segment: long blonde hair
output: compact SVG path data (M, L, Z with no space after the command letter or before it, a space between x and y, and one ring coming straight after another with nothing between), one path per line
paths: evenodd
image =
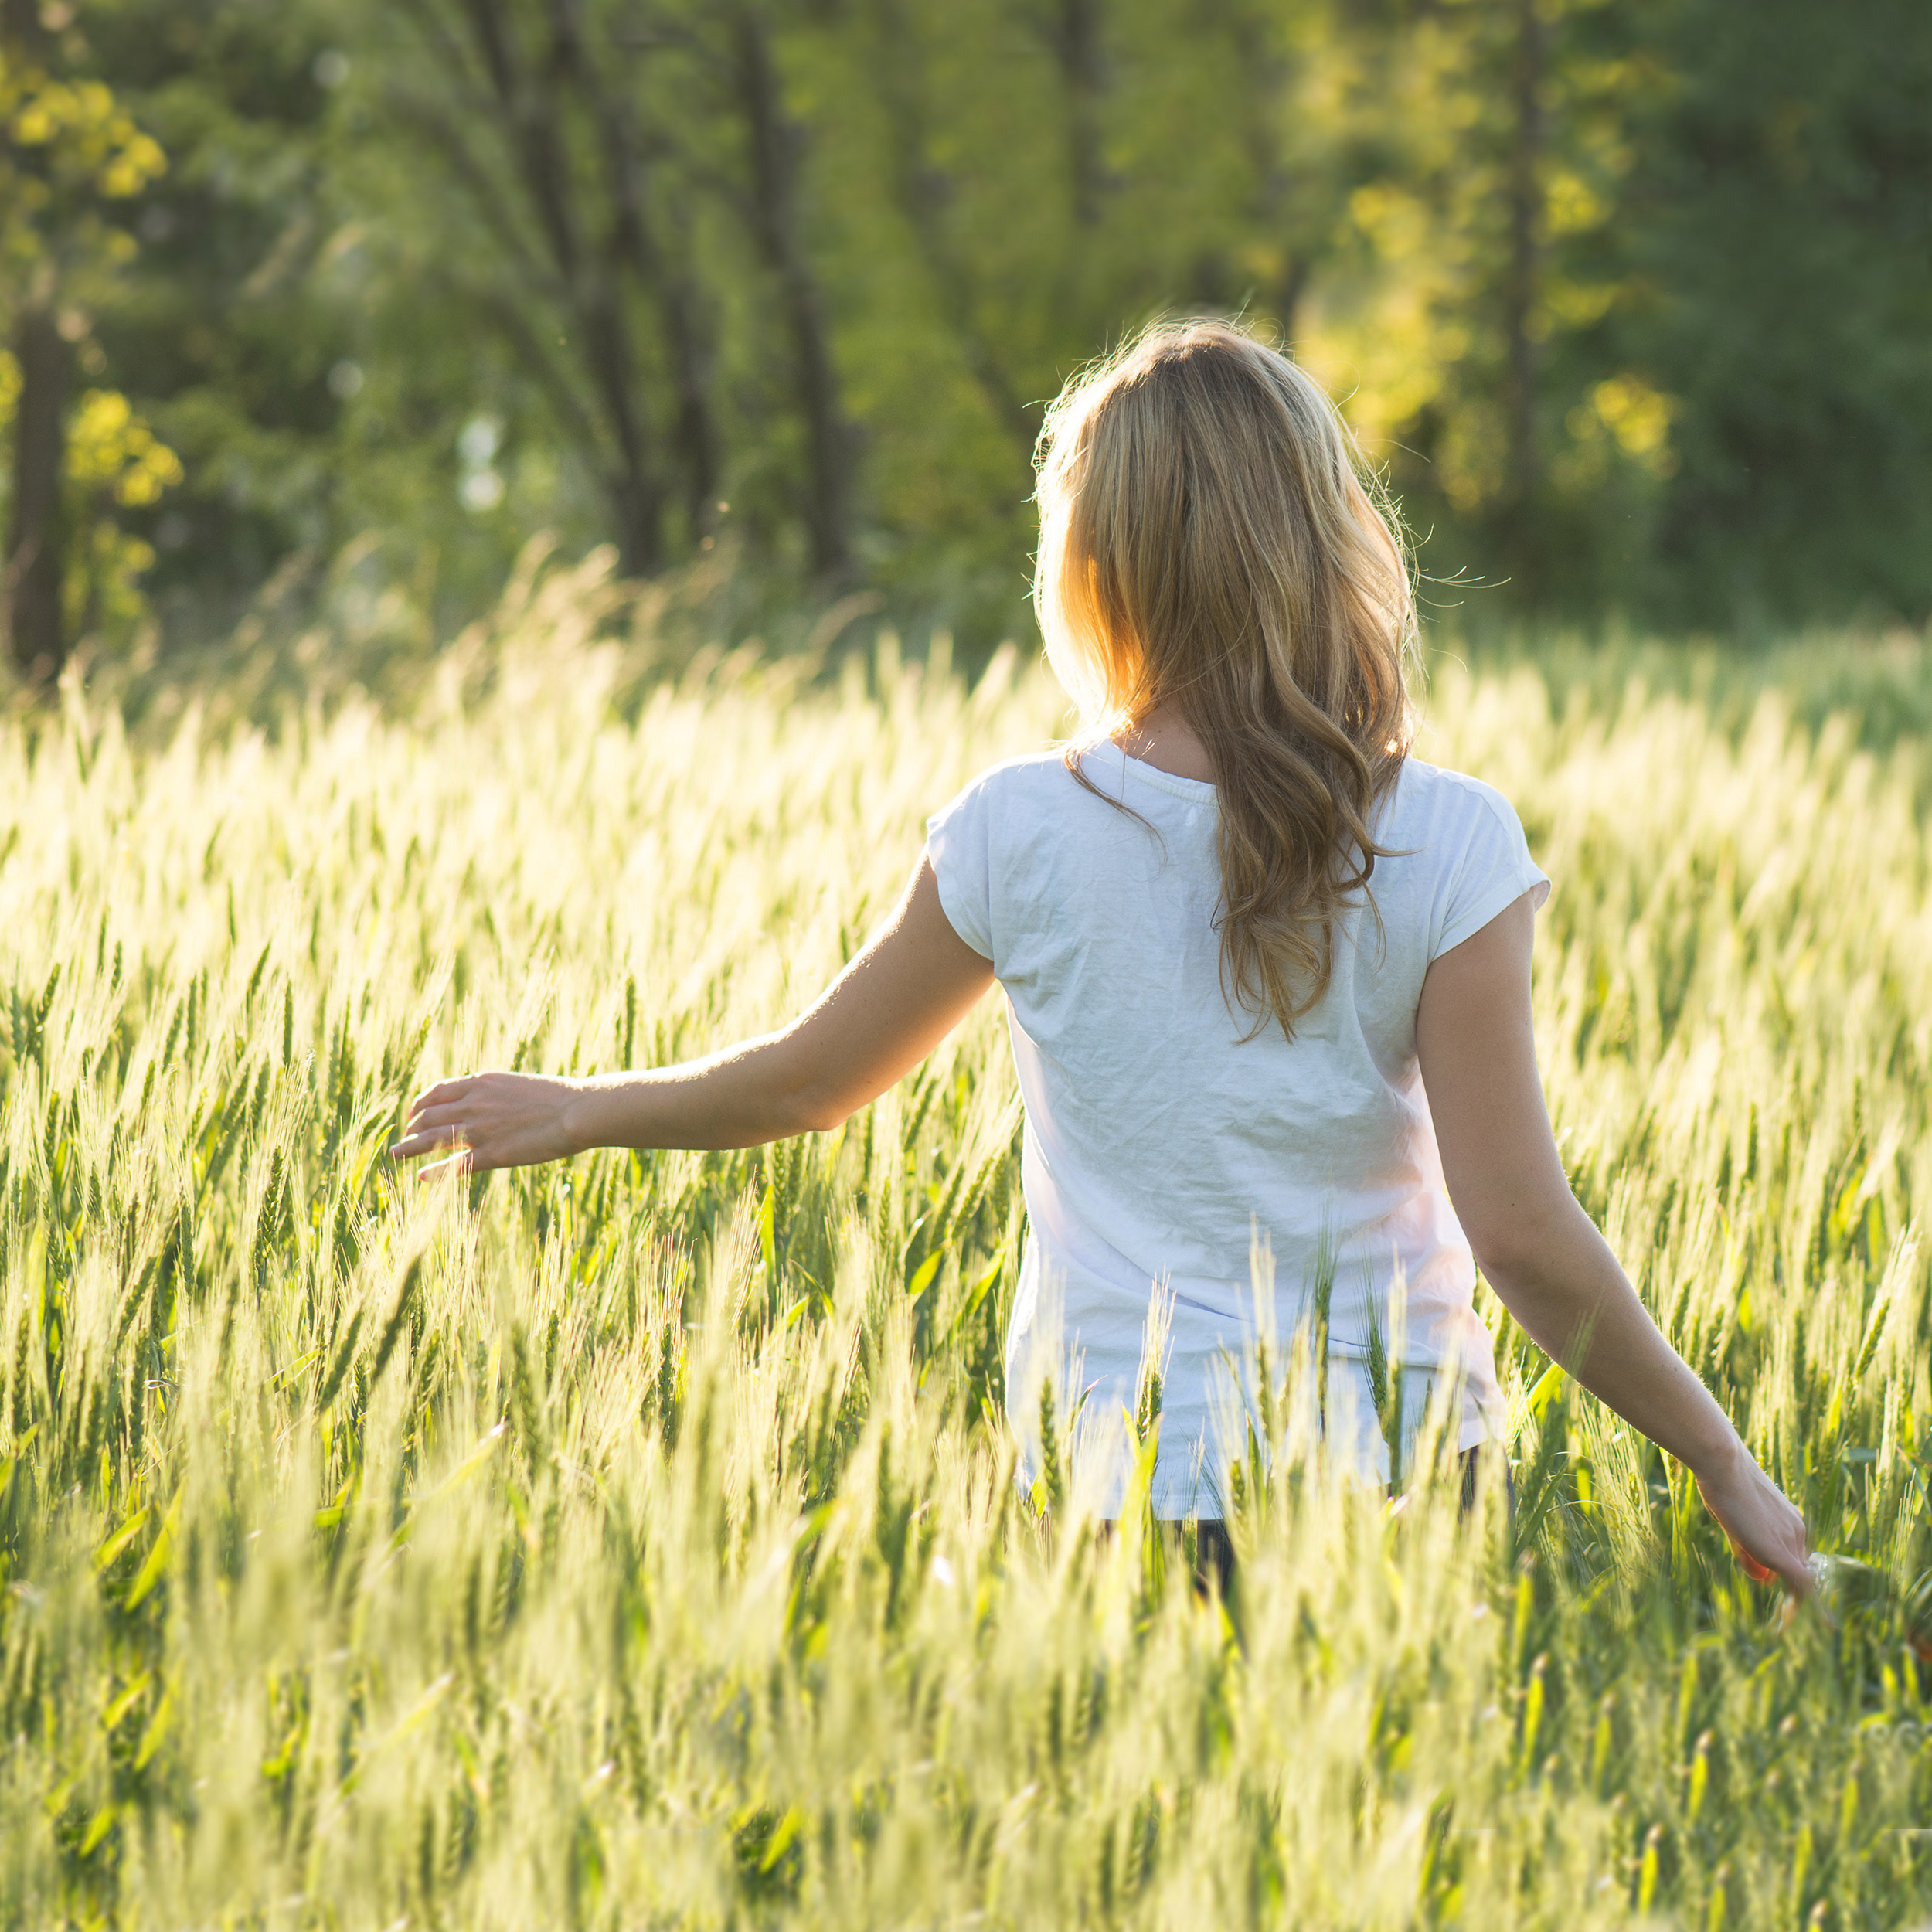
M1228 323L1201 320L1156 324L1067 386L1049 410L1040 436L1037 498L1043 522L1033 599L1051 665L1081 714L1067 763L1083 784L1083 754L1164 704L1172 704L1204 746L1218 789L1223 995L1256 1017L1250 1038L1274 1019L1287 1035L1325 991L1332 973L1335 922L1389 852L1371 835L1375 807L1397 779L1414 730L1406 677L1416 631L1406 553L1356 444L1324 389L1288 359Z

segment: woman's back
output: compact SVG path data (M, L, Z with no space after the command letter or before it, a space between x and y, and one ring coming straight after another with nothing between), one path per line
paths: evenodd
M1076 706L1080 736L1066 756L1021 760L987 774L931 822L929 845L893 914L808 1012L780 1032L654 1073L560 1081L492 1072L437 1083L417 1099L400 1156L444 1149L459 1172L551 1158L589 1145L736 1147L840 1124L930 1051L998 976L1005 984L1028 1122L1024 1178L1032 1226L1009 1349L1007 1413L1037 1459L1043 1377L1059 1383L1063 1407L1112 1436L1133 1400L1155 1284L1172 1291L1153 1508L1162 1516L1222 1515L1221 1482L1247 1433L1223 1367L1246 1380L1249 1340L1296 1333L1315 1281L1328 1279L1328 1440L1356 1469L1387 1470L1377 1421L1413 1422L1440 1369L1461 1376L1465 1448L1488 1435L1496 1386L1487 1335L1471 1311L1471 1243L1515 1320L1590 1389L1689 1466L1727 1530L1803 1590L1804 1529L1696 1375L1664 1340L1567 1185L1544 1107L1529 1015L1533 910L1546 889L1509 808L1485 786L1415 762L1407 678L1416 614L1405 552L1377 485L1329 398L1293 362L1223 323L1158 325L1067 386L1043 427L1035 604L1049 660ZM1249 1259L1254 1235L1270 1245L1275 1286L1257 1321ZM1396 1417L1366 1365L1383 1352L1403 1369ZM1118 1481L1083 1488L1103 1512L1124 1507Z
M1378 813L1372 911L1360 900L1337 922L1330 983L1288 1036L1229 1002L1223 983L1216 788L1142 763L1106 742L1084 755L1085 787L1056 754L1018 760L986 772L931 823L928 847L946 913L962 937L991 960L1010 1002L1013 1049L1027 1114L1025 1183L1031 1230L1008 1368L1015 1393L1063 1369L1062 1346L1077 1351L1090 1412L1107 1422L1131 1396L1151 1286L1165 1281L1174 1297L1156 1509L1162 1514L1217 1512L1208 1488L1226 1458L1209 1427L1223 1357L1240 1359L1257 1328L1250 1253L1257 1234L1272 1248L1277 1288L1267 1326L1291 1335L1324 1262L1332 1265L1331 1359L1366 1362L1372 1327L1403 1362L1431 1369L1458 1362L1468 1381L1464 1444L1481 1440L1496 1391L1487 1336L1470 1309L1474 1264L1448 1202L1415 1057L1415 1013L1428 964L1542 881L1511 808L1486 785L1410 760ZM1341 1372L1357 1398L1360 1461L1383 1468L1360 1369Z

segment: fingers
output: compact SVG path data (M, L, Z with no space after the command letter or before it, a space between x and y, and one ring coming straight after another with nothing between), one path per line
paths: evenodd
M427 1162L416 1170L415 1179L420 1185L491 1171L502 1164L475 1145L483 1131L481 1124L471 1117L478 1100L479 1075L473 1074L439 1080L410 1100L403 1134L388 1150L397 1161L420 1161L427 1155L441 1154L444 1158Z
M1790 1570L1785 1573L1787 1583L1795 1597L1801 1598L1812 1595L1818 1581L1808 1550L1808 1536L1801 1519L1797 1526L1794 1555Z
M450 1078L437 1082L415 1097L410 1104L410 1114L412 1118L427 1107L447 1104L460 1100L467 1095L477 1077L472 1075Z
M1760 1584L1777 1583L1794 1598L1808 1597L1812 1592L1815 1582L1802 1556L1794 1559L1787 1552L1770 1565L1758 1560L1740 1545L1732 1544L1733 1557L1752 1581Z
M1811 1595L1814 1582L1806 1558L1804 1534L1801 1522L1794 1533L1780 1539L1777 1545L1764 1553L1769 1560L1768 1566L1760 1560L1747 1566L1759 1572L1757 1581L1777 1581L1796 1599Z
M1794 1597L1803 1598L1811 1594L1815 1582L1808 1563L1807 1529L1801 1514L1780 1492L1775 1496L1784 1532L1774 1566L1784 1585Z
M1754 1582L1763 1583L1774 1582L1782 1586L1794 1599L1811 1595L1814 1581L1801 1553L1794 1556L1788 1551L1781 1552L1770 1565L1759 1561L1740 1547L1733 1547L1737 1561Z
M391 1146L389 1151L394 1158L412 1158L434 1148L454 1144L465 1138L465 1126L462 1119L463 1108L456 1104L426 1105L417 1103L406 1125L404 1138Z
M573 1090L572 1082L499 1071L437 1082L412 1100L402 1134L389 1148L397 1160L417 1160L428 1155L454 1149L462 1155L461 1172L472 1173L545 1162L573 1152L562 1104ZM445 1171L451 1162L442 1160L420 1171L423 1178Z
M1781 1584L1794 1601L1811 1594L1815 1583L1807 1562L1808 1536L1802 1515L1761 1469L1752 1463L1738 1481L1699 1486L1738 1565L1754 1583Z
M438 1082L411 1101L403 1137L389 1148L390 1155L396 1159L413 1159L437 1148L457 1144L464 1138L463 1102L474 1086L474 1076Z
M488 1171L488 1163L477 1164L474 1158L472 1150L463 1147L447 1158L428 1164L417 1170L414 1178L418 1185L429 1185L444 1179L465 1179L474 1172Z

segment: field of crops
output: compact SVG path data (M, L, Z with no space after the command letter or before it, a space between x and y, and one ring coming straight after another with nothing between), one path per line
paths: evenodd
M583 1070L662 1063L784 1017L847 957L910 869L924 817L980 766L1043 741L1061 716L1051 688L1007 655L975 684L885 656L814 685L737 658L615 702L621 663L584 643L587 603L563 577L505 618L500 664L429 692L408 721L349 707L264 737L196 731L140 748L83 706L0 748L0 1923L184 1927L1916 1927L1932 1915L1932 1717L1913 1641L1932 1543L1932 1311L1916 1222L1932 1199L1932 855L1915 742L1869 754L1842 723L1812 733L1768 696L1738 729L1682 699L1551 701L1537 673L1437 668L1423 754L1488 777L1514 798L1556 891L1539 923L1538 1037L1571 1176L1658 1315L1842 1563L1828 1620L1745 1583L1677 1471L1549 1369L1485 1294L1512 1406L1513 1519L1494 1474L1468 1521L1426 1479L1396 1500L1340 1484L1311 1447L1295 1364L1240 1492L1238 1597L1201 1600L1158 1538L1097 1535L1066 1481L1013 1484L999 1359L1020 1227L1012 1080L995 1000L906 1084L838 1132L742 1155L604 1155L449 1190L412 1189L383 1153L413 1084L477 1063Z

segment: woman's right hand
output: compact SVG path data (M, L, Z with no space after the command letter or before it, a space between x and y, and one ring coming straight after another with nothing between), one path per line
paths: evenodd
M1753 1580L1764 1582L1775 1576L1796 1597L1808 1595L1813 1583L1808 1564L1807 1532L1802 1515L1760 1467L1742 1440L1734 1437L1729 1452L1695 1475L1703 1503L1724 1532L1735 1556Z

